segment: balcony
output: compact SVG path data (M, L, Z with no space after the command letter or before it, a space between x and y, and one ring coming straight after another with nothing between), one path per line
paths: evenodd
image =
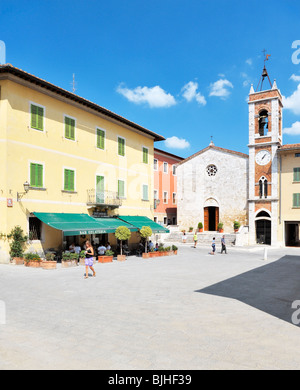
M90 206L99 206L106 207L112 209L120 207L122 204L122 200L118 197L118 193L113 191L105 191L101 192L97 191L97 193L95 189L91 189L87 190L87 205Z

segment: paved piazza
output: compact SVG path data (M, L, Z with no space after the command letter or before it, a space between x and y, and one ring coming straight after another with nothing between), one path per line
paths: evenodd
M0 360L0 369L98 369L102 370L211 369L300 369L300 328L296 323L298 319L297 307L292 308L292 302L300 299L300 249L268 249L268 258L264 260L264 248L228 248L228 254L221 255L218 247L216 256L210 255L207 247L192 248L190 244L180 245L178 255L151 259L129 257L127 261L95 265L97 277L84 279L84 266L66 269L58 266L56 270L36 269L12 265L0 265Z

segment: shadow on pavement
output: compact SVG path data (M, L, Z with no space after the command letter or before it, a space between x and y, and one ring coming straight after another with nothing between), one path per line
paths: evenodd
M278 260L269 264L263 266L244 273L210 286L200 290L196 290L195 292L221 296L235 299L287 322L292 323L292 318L293 312L295 317L297 307L292 308L292 301L299 300L300 307L300 256L296 256L286 255ZM300 319L300 310L297 316L299 323Z

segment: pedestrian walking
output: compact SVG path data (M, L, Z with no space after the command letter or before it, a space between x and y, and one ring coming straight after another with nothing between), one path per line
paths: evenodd
M193 236L194 242L194 248L196 248L198 236L197 238L197 232L195 229L194 238Z
M86 255L85 260L86 272L85 279L88 278L88 268L90 268L92 270L94 278L96 275L96 273L93 267L94 251L94 250L90 242L88 241L86 241L86 252L85 250Z
M211 243L212 249L211 255L212 254L213 255L215 255L216 246L215 243L215 237L213 237L212 244Z
M221 254L222 254L224 250L226 255L227 253L225 239L225 235L223 235L221 239L221 246L222 246L221 250Z
M187 236L186 235L185 231L183 231L182 242L185 243L186 243Z

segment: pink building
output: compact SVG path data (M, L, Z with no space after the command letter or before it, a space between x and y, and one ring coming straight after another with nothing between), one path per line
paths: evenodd
M156 148L154 148L154 221L162 225L177 225L177 187L176 164L185 159L180 157Z

